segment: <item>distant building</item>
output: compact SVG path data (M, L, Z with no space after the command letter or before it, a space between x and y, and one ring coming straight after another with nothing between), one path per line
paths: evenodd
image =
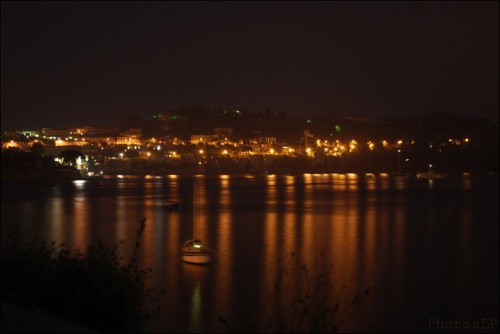
M212 141L214 137L214 135L191 135L190 139L190 143L194 144L203 143L208 143Z
M118 136L116 139L116 144L119 145L136 145L140 146L141 144L141 140L138 138L137 138L130 136Z
M22 136L27 137L39 137L41 136L41 132L36 130L16 130L12 131L4 131L2 134L3 137L7 137L13 139L18 139L22 137Z
M277 137L261 137L259 138L259 142L260 144L271 145L275 145L277 141L276 138Z
M59 138L64 138L73 136L73 134L76 134L76 129L72 128L61 128L57 129L53 128L43 128L42 131L43 136L47 138L52 138L56 139Z
M117 128L115 127L102 127L104 128L93 127L87 126L89 127L76 128L76 134L87 137L114 137L118 136L119 132Z
M118 137L117 136L116 143L118 145L136 145L140 146L141 144L141 130L139 129L130 129L130 130L123 132L122 131Z
M101 146L104 144L108 145L113 145L117 144L117 138L116 136L112 137L102 137L95 136L91 137L86 137L85 139L90 145L90 143L94 143L99 145Z

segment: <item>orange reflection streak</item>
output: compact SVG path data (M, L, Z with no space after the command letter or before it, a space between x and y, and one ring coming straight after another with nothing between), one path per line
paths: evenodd
M163 215L158 215L163 219L158 219L159 223L161 221L165 224L165 228L167 241L167 245L166 254L173 255L173 254L178 255L179 251L181 247L181 225L180 216L179 212L174 212L166 213L165 211L161 211ZM169 184L169 195L179 197L179 183L176 175L170 175L168 180ZM180 261L180 257L176 256L171 258L167 257L167 262L177 265Z
M166 256L161 257L166 259L167 263L178 264L180 260L180 256L177 256L181 247L181 232L180 225L181 227L180 215L175 212L165 214L165 218L163 219L165 226L165 234L160 234L165 237L167 241L166 244Z
M348 246L348 241L345 235L345 213L343 207L335 206L335 210L331 218L331 243L330 256L333 265L332 269L332 273L336 280L334 283L335 285L335 290L338 292L339 286L346 285L349 281L349 273Z
M58 244L64 241L64 229L65 225L64 218L64 209L63 200L60 198L55 198L49 202L52 206L48 208L47 216L49 217L48 222L48 231L49 241L54 241Z
M359 268L356 274L360 282L363 282L363 286L358 287L362 291L368 286L372 292L379 287L373 287L373 282L377 282L375 277L386 274L383 269L380 269L381 263L384 259L379 259L377 249L379 239L378 234L381 228L378 224L380 222L379 217L379 212L380 208L377 204L377 200L368 200L365 202L364 215L364 221L359 222L359 233L358 237L360 240L360 258ZM371 310L377 310L381 309L381 305L376 305L376 299L368 298L361 303L360 311L365 308ZM380 315L376 312L371 312L365 316L367 320L376 319ZM378 186L378 182L373 184Z
M369 272L373 272L377 266L376 261L376 250L377 216L378 214L377 207L374 201L368 202L365 211L365 223L364 221L365 228L363 232L365 236L364 248L365 252L364 257L365 270Z
M261 298L261 305L266 305L265 314L272 311L269 301L269 296L272 296L277 278L277 263L279 259L278 250L278 226L277 203L277 193L275 175L268 175L266 179L267 187L265 216L264 227L264 234L263 238L265 248L263 254L263 286Z
M296 243L296 232L295 228L297 224L296 220L295 207L296 203L295 196L295 188L292 186L294 182L293 176L286 176L285 181L285 207L286 205L284 220L284 229L285 233L284 238L284 250L283 254L287 255L292 253Z
M374 174L370 173L365 176L365 178L366 186L365 184L366 189L372 191L376 189L376 178Z
M66 220L67 230L67 240L70 240L69 248L78 248L83 251L87 248L89 235L88 224L88 217L89 209L87 201L80 191L85 187L86 180L76 180L72 182L75 188L76 193L73 198L67 198L68 204L72 203L73 204L69 209L68 216Z
M279 281L281 294L278 294L280 300L282 309L289 307L294 300L294 296L298 293L300 288L297 274L298 264L297 260L300 255L296 253L297 239L297 231L299 222L297 220L294 195L295 189L285 184L285 211L283 217L283 224L282 228L283 232L282 239L283 246L281 254L282 254L283 263L279 270L283 271L283 276Z
M353 173L348 173L347 176L347 181L348 189L351 191L357 191L358 189L358 184L359 180L358 179L358 175Z
M349 298L355 291L355 287L358 280L355 274L358 258L358 233L357 228L359 217L357 211L355 194L351 193L346 189L338 194L333 203L333 213L331 217L331 246L329 253L332 260L332 273L335 278L334 285L334 296L338 295L342 286L345 285L348 289L342 298ZM348 181L344 176L343 181L347 183Z
M303 222L300 226L300 234L302 238L301 253L301 257L304 263L314 272L316 268L313 267L315 262L313 257L314 241L314 210L304 210L305 213L303 218ZM310 175L304 175L304 202L297 205L299 205L311 208L314 206L312 195L313 191L313 186L311 183L311 179Z
M407 187L407 183L408 181L406 177L396 177L394 181L395 183L395 188L398 189L405 189Z
M114 234L115 236L114 240L120 240L124 241L127 240L127 233L128 231L126 227L127 223L127 198L121 194L125 191L126 183L124 182L117 182L118 192L116 199L116 224L114 224L115 228Z
M333 176L333 189L337 191L343 191L346 189L347 185L345 181L346 177L346 175L344 174L340 174L334 173Z
M170 201L179 201L179 183L178 176L176 175L169 175L167 180L168 182L168 190L169 190L167 194L166 199Z
M218 228L217 237L219 237L217 251L217 262L218 262L216 275L218 283L216 287L215 295L218 296L218 303L223 314L230 316L230 308L232 297L230 292L232 289L232 281L231 279L233 275L231 268L232 258L232 226L231 203L231 196L230 179L226 174L219 177L221 187L219 205L220 209L218 219Z
M80 197L74 198L73 207L73 213L71 219L73 220L72 237L72 248L78 248L82 250L86 249L89 243L89 233L88 214L90 210L87 199Z
M378 179L379 182L378 187L380 189L389 189L389 179L388 174L384 173L380 173Z
M181 278L179 272L179 265L181 262L179 249L180 250L182 241L181 228L181 221L180 216L177 212L167 213L164 212L163 223L165 227L165 234L161 234L166 241L162 243L165 248L161 258L164 259L165 265L165 270L159 288L165 287L165 290L169 292L164 297L165 300L163 308L166 308L166 314L171 314L174 320L178 316L179 308L175 306L181 303L181 293L179 287ZM191 221L185 223L189 223L187 225L191 225Z
M295 181L295 177L290 175L286 175L285 178L285 202L288 209L293 209L295 205L295 185L294 187Z
M354 286L355 286L354 282L357 281L359 276L355 274L358 266L359 239L359 231L358 227L360 223L359 208L358 210L359 204L358 194L354 192L348 192L346 198L346 206L349 210L346 212L345 229L345 238L348 242L345 247L350 250L348 257L348 263L349 271L353 277L348 281ZM357 189L357 182L355 186ZM348 182L353 182L352 180Z
M196 215L195 219L194 224L196 224L196 237L201 239L205 241L208 245L212 245L209 239L208 228L208 222L206 209L207 203L207 199L206 184L205 179L203 175L197 175L197 183L195 190L195 200L198 203Z
M155 187L158 184L152 179L146 179L143 185L145 189L144 192L142 207L143 205L143 217L146 218L145 226L140 245L141 246L140 255L142 259L142 262L145 268L152 268L154 264L154 259L156 254L154 251L155 243L156 245L155 235L159 235L159 231L155 228L157 224L156 219L154 219L154 212L153 210L155 203L153 196Z

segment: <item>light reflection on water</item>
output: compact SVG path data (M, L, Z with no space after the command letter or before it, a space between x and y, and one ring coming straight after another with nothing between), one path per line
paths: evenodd
M498 264L498 187L498 180L479 180L468 174L431 183L407 177L378 174L302 174L304 175L208 176L127 177L36 187L27 196L25 191L2 185L2 212L2 227L17 225L28 239L63 242L71 248L83 248L101 238L108 246L123 240L122 252L126 259L132 254L140 219L147 218L139 255L142 266L154 270L149 282L155 289L165 291L160 300L162 315L159 323L152 323L151 331L194 332L248 331L252 326L274 318L279 307L291 306L309 289L312 278L327 274L330 284L327 301L335 303L344 285L342 304L344 308L368 287L370 292L344 321L342 329L349 331L425 331L428 317L466 318L498 314L498 302L490 297L498 294ZM182 242L191 237L195 222L197 234L217 250L214 262L207 266L197 266L181 263L179 253ZM182 202L178 210L165 210L161 204L166 200ZM219 320L219 316L227 320L227 326ZM199 213L194 215L195 199Z

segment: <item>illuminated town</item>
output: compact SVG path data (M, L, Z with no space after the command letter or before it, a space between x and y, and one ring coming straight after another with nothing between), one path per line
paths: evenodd
M371 119L365 116L339 115L316 116L315 118L289 117L285 114L218 110L212 111L197 107L187 107L173 112L157 115L148 120L142 120L136 116L125 118L118 127L98 127L90 126L28 130L4 131L2 138L3 164L3 179L12 179L58 177L84 178L108 175L159 175L192 173L223 174L246 173L397 173L411 175L433 164L437 169L454 172L498 172L498 122L445 114L435 114L423 119ZM38 157L22 162L14 162L22 153ZM69 168L75 173L70 175L61 173Z

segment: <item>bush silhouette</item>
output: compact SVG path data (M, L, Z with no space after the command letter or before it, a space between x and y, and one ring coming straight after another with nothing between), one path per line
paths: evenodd
M2 298L43 310L52 315L91 329L103 331L134 332L144 331L148 322L159 310L146 310L147 305L154 299L153 290L145 288L145 280L150 272L138 266L136 256L139 243L145 224L145 219L143 219L137 232L137 239L132 259L127 264L121 265L122 257L119 252L117 243L112 247L106 247L99 241L97 246L88 246L86 253L77 249L70 251L63 244L56 246L54 242L27 246L21 246L20 237L14 233L8 246L2 247L1 260L1 276Z

